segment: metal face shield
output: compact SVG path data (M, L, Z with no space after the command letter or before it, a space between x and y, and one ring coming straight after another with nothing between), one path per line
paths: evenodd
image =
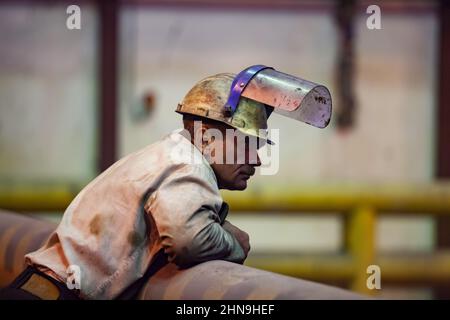
M272 107L274 112L293 119L304 122L319 128L325 128L330 122L332 110L332 104L330 92L326 87L297 77L274 70L273 68L262 65L254 65L242 71L237 75L232 84L229 97L225 107L227 111L233 114L236 109L241 96L263 103L268 106Z

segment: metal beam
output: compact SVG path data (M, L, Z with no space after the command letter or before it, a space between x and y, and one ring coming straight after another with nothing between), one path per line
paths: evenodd
M223 199L229 203L232 212L261 213L286 213L313 212L320 214L325 214L337 212L346 215L350 214L352 210L361 206L371 207L380 214L393 212L400 215L422 214L429 215L450 215L450 183L440 183L411 186L361 185L333 187L321 186L309 186L290 188L294 191L285 191L286 187L269 186L267 190L249 190L243 193L229 192L223 192ZM81 189L79 186L69 185L40 185L36 186L10 185L0 185L0 208L18 211L51 211L56 210L63 211Z
M100 129L99 134L99 140L98 171L102 172L116 161L117 121L117 83L118 79L117 72L118 32L118 2L114 0L109 1L98 1L99 14L100 20L100 46L99 55L100 77L99 81L100 87L100 100L99 125Z
M438 105L436 121L437 128L436 137L437 141L436 170L436 178L439 180L448 180L450 177L450 89L450 5L448 1L441 1L440 16L440 57L439 66L437 69L439 73L439 78ZM448 217L442 217L437 219L437 244L438 248L450 248L450 218ZM445 288L441 288L436 291L439 298L450 299L450 285Z

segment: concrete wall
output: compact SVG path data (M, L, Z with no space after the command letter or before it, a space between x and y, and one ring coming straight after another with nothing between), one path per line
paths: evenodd
M22 180L43 180L54 179L66 181L84 181L95 175L96 156L97 89L96 85L97 65L97 17L93 7L86 4L82 11L82 30L67 30L66 25L66 6L62 5L2 4L0 10L0 179L13 181Z

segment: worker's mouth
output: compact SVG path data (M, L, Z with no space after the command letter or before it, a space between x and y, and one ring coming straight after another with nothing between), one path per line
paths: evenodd
M247 180L252 176L255 174L255 168L251 167L247 167L249 168L246 168L246 170L242 170L239 174L243 177L243 179Z

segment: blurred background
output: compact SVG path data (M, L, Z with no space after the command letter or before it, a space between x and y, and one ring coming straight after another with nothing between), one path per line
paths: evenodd
M231 208L229 219L250 234L252 249L247 265L293 276L331 284L384 298L429 299L450 298L450 183L450 60L450 7L443 1L391 1L215 0L57 1L0 1L0 208L57 221L70 201L83 186L119 158L157 140L174 129L181 127L181 117L173 112L177 104L197 81L209 75L222 72L237 72L253 64L264 64L327 86L333 95L333 115L331 125L322 130L273 114L268 125L280 130L278 175L254 177L247 191L222 193ZM379 265L381 272L381 290L369 290L366 285L368 265ZM81 10L81 29L68 29L66 8L75 3ZM373 3L381 8L381 29L369 29L366 23L371 14L365 11Z

